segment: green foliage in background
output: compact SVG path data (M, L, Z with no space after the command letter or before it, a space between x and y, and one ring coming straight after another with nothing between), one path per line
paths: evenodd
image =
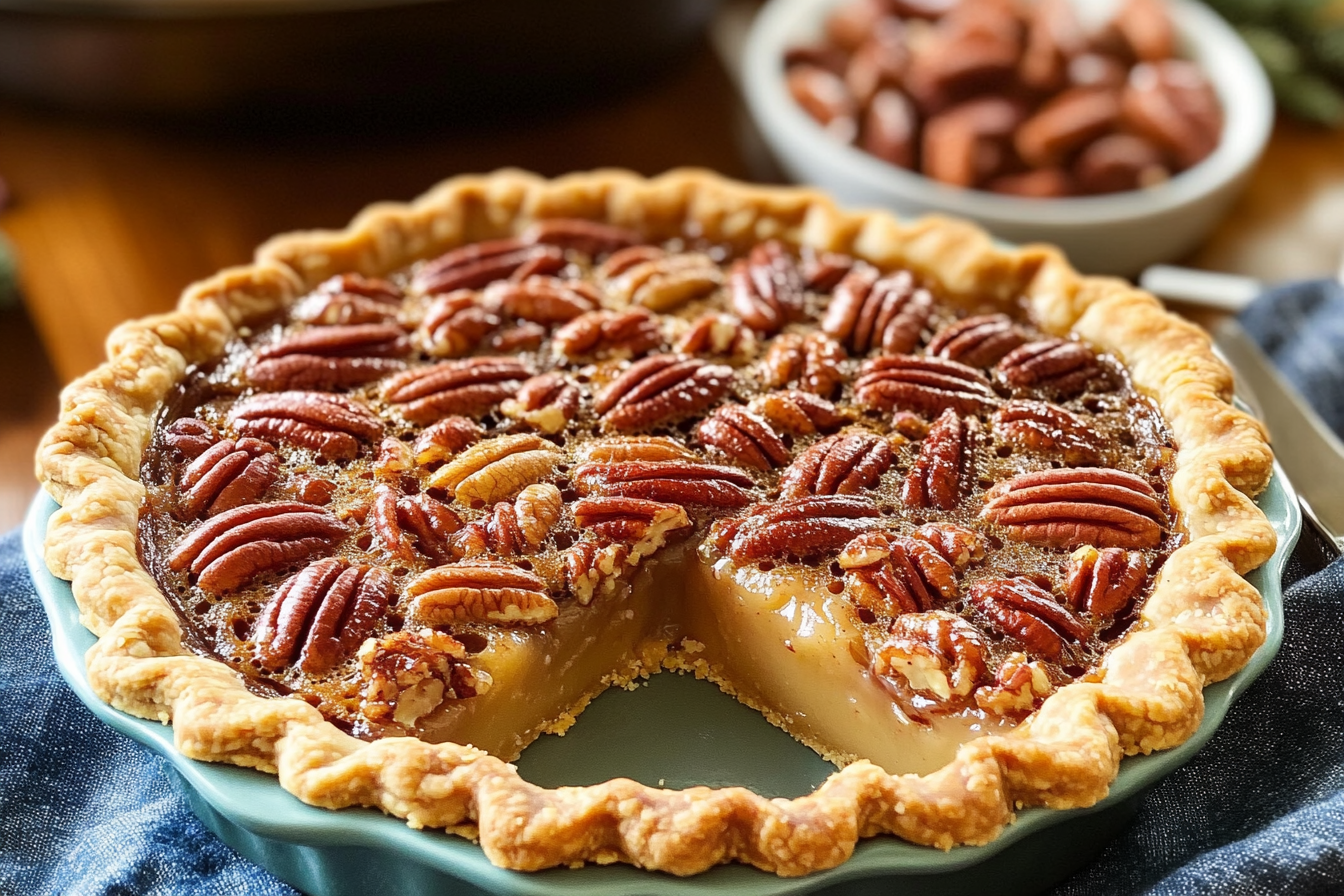
M1236 26L1266 70L1281 109L1297 117L1329 126L1344 126L1344 0L1205 0L1208 4Z

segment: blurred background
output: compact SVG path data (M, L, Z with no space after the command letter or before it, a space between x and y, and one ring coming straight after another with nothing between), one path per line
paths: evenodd
M0 525L17 525L35 489L31 457L39 436L55 419L59 387L100 362L107 333L123 320L169 309L186 284L249 259L255 246L274 234L294 229L340 227L370 201L411 199L444 177L514 165L548 175L613 165L652 175L677 166L704 166L731 177L770 182L787 180L742 98L741 61L760 2L752 0L258 0L0 0ZM1332 274L1344 249L1344 4L1336 0L1212 0L1216 12L1231 22L1263 68L1279 102L1267 145L1229 206L1182 264L1275 282ZM951 0L877 0L867 4L929 24ZM817 1L814 26L838 4Z

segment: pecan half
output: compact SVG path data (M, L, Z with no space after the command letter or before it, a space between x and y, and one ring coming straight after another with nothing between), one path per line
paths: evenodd
M886 440L867 432L852 432L833 435L819 441L800 454L782 475L780 482L781 495L786 498L797 498L811 494L820 495L853 494L876 486L880 478L894 463L895 456Z
M832 291L835 287L856 264L856 258L841 253L818 250L809 246L803 246L800 252L802 272L808 289L823 293Z
M377 442L382 438L384 426L381 420L363 405L343 396L309 391L286 391L252 396L238 401L229 412L229 422L240 435L306 448L329 460L351 460L359 454L361 444Z
M1088 639L1091 630L1072 611L1057 602L1049 592L1025 578L1011 578L977 582L970 587L971 602L1005 634L1016 639L1031 652L1047 660L1057 660L1067 644L1080 644Z
M194 417L184 417L174 421L164 429L164 442L188 459L195 459L217 443L219 438L214 429L206 422Z
M758 351L758 342L754 332L735 316L719 313L708 313L696 319L678 340L675 347L677 352L694 356L714 355L723 356L740 363L751 359Z
M402 292L393 284L384 280L363 277L356 274L343 274L331 278L319 285L313 293L300 300L294 307L293 316L296 320L317 325L394 323L402 306Z
M1108 389L1113 387L1108 374L1090 348L1078 341L1052 338L1045 340L1028 343L1012 351L1000 361L996 368L997 375L1008 385L1017 389L1046 389L1059 398L1072 397L1089 388Z
M400 631L378 639L368 639L358 652L360 675L363 681L360 711L369 722L387 728L389 733L405 733L446 701L468 699L488 692L493 682L489 673L470 667L465 646L450 635L427 628L419 631Z
M698 455L678 441L667 437L651 436L622 436L595 440L582 445L576 452L577 459L581 462L674 461L700 461Z
M416 291L426 294L438 294L460 289L479 289L494 281L518 274L550 274L559 271L566 264L563 252L558 247L532 243L512 237L469 244L450 251L422 265L413 276L412 286Z
M846 422L830 401L808 392L797 390L785 390L755 397L748 405L749 409L759 414L778 430L795 435L805 435L836 430Z
M610 383L598 397L595 408L605 427L618 430L642 429L659 423L669 422L707 410L719 402L732 386L733 368L669 354L659 354L637 361Z
M562 514L563 502L559 489L549 482L526 486L513 502L504 501L496 503L489 517L475 522L465 528L455 537L452 547L453 555L459 558L475 557L487 553L493 553L505 558L536 552Z
M423 493L405 497L388 485L381 485L376 488L371 510L372 530L378 542L394 557L407 562L416 562L416 551L435 563L443 563L451 559L449 540L462 526L462 521L448 506Z
M1028 341L1028 336L1011 318L1003 314L990 314L964 318L938 331L927 346L927 354L979 368L992 367L1010 352Z
M941 704L943 709L956 709L980 685L988 679L989 644L983 634L966 620L946 612L904 614L894 622L889 637L873 652L872 667L874 674L892 686L899 697L908 690Z
M189 572L203 591L216 594L234 590L258 575L306 559L316 553L331 549L347 535L348 529L331 514L304 503L283 502L279 503L245 505L212 517L189 531L177 541L168 557L169 568L177 572Z
M847 596L858 607L864 608L879 618L891 618L904 614L931 610L956 594L957 586L954 567L934 546L923 540L886 531L863 533L848 543L837 559L840 567L846 571L845 579Z
M583 219L557 218L539 220L524 231L522 238L523 242L545 244L580 252L592 258L635 245L641 241L640 235L630 230L606 223Z
M905 506L949 510L955 507L966 491L966 483L972 478L974 471L974 453L980 427L979 421L974 418L964 418L949 408L932 424L920 447L920 451L902 487L901 498Z
M791 386L827 399L833 398L845 380L843 365L848 356L841 344L821 333L799 334L789 333L776 337L761 363L761 378L765 385L776 389Z
M522 381L532 374L521 360L508 357L479 357L443 362L407 371L389 379L383 389L383 396L390 403L397 406L406 419L419 424L431 423L451 413L478 415L487 413L503 400L515 394Z
M739 405L727 405L719 408L696 427L696 435L702 443L718 450L733 460L760 470L767 470L785 465L790 457L788 449L766 420Z
M567 322L584 313L599 309L601 298L594 287L581 280L567 280L549 276L530 276L520 282L503 281L492 284L484 290L483 299L487 306L507 316L546 325Z
M668 254L648 251L649 247L640 247L620 259L613 255L609 270L620 270L607 283L608 292L618 300L659 312L670 312L691 301L708 295L718 288L723 280L720 268L711 258L701 253ZM637 258L635 251L643 252Z
M1037 707L1055 689L1043 662L1031 660L1023 653L1016 652L1009 655L1000 666L992 683L977 689L974 696L977 705L983 710L1002 716L1025 715Z
M955 524L943 522L933 522L925 524L917 529L914 536L930 543L956 568L960 569L972 562L983 560L986 555L984 540L974 531Z
M183 518L194 518L204 513L211 516L257 500L279 477L281 463L272 445L254 438L243 438L237 441L228 439L218 442L202 453L183 470L179 484L182 491L179 508Z
M515 324L498 330L490 335L487 344L492 353L506 354L538 350L546 340L547 328L540 324L529 321L520 321Z
M514 496L526 486L535 483L549 475L563 455L556 445L534 434L515 434L502 436L478 443L465 450L433 473L427 481L427 487L444 489L454 494L456 499L463 504L481 506Z
M909 410L931 417L950 409L962 414L978 414L992 409L1000 403L987 378L977 369L955 362L939 358L898 355L874 358L864 364L855 383L855 396L863 406L884 410Z
M754 484L750 476L735 468L676 460L660 461L587 462L574 467L571 478L574 488L583 496L610 496L629 497L682 505L699 505L720 508L745 507L752 499L750 491Z
M1118 470L1098 468L1064 468L1024 473L998 484L988 491L980 516L1005 527L1010 538L1044 546L1073 549L1085 543L1102 547L1153 548L1159 544L1168 519L1152 486L1142 477Z
M656 552L674 535L690 528L691 522L684 508L679 504L625 497L597 497L578 500L573 507L575 526L593 532L605 540L626 545L629 549L629 562L633 563Z
M926 290L918 287L912 274L907 271L898 271L885 276L869 265L860 265L852 269L836 287L822 324L822 330L858 355L864 355L879 347L887 355L909 354L920 342L935 307L932 295Z
M794 257L776 239L755 245L746 259L736 261L730 272L730 294L733 311L750 327L762 333L777 333L788 320L799 316L803 307L805 281Z
M869 501L842 495L823 495L783 501L767 505L757 505L744 517L719 523L716 541L735 563L742 564L782 558L805 558L836 552L860 533L879 527L882 522L877 508Z
M486 337L501 324L500 317L483 304L478 293L472 290L456 290L435 298L427 307L421 327L428 352L437 357L460 357L474 352Z
M375 475L380 480L398 483L403 475L411 473L415 468L414 453L411 446L397 438L387 437L381 441L373 467Z
M414 459L418 464L425 465L435 462L450 460L466 448L484 437L486 431L475 422L465 417L450 416L424 429L413 444Z
M567 323L555 332L552 343L556 350L570 359L588 356L603 359L623 359L639 357L663 344L661 325L657 317L643 308L632 308L622 311L597 310L585 313Z
M502 413L510 418L526 423L541 433L552 434L563 431L579 409L581 394L577 386L567 381L561 373L553 371L530 379L523 383L515 397L505 400L500 407Z
M1059 406L1040 401L1015 400L1007 403L993 415L992 424L995 436L1008 445L1034 453L1058 455L1069 466L1096 464L1102 459L1102 438L1080 416Z
M1072 609L1106 617L1115 616L1127 608L1142 589L1148 574L1148 563L1141 553L1114 547L1099 550L1091 545L1085 545L1075 550L1070 557L1066 581L1066 601Z
M558 614L558 607L547 594L544 582L533 573L511 564L493 560L472 560L430 569L413 579L405 588L411 600L410 614L421 624L434 626L466 622L488 622L507 625L535 625L551 620Z
M296 663L306 673L319 675L329 671L354 654L385 613L394 590L393 576L386 569L364 565L352 565L342 559L328 558L316 561L281 584L259 616L254 635L257 659L266 670L279 671Z
M582 606L590 604L597 596L615 593L622 573L627 567L629 551L626 545L618 543L600 544L589 540L574 545L564 553L563 563L566 582L570 591Z
M367 383L403 369L404 363L399 359L410 353L411 346L402 329L394 324L361 324L318 327L292 334L258 350L245 368L244 375L250 384L264 390L305 389L328 391Z

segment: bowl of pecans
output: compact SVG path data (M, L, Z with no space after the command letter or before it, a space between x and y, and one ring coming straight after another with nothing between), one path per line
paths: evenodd
M769 0L753 25L744 55L744 88L751 113L784 170L796 181L817 184L852 206L885 206L905 215L949 213L975 220L1006 241L1049 241L1062 247L1076 266L1093 273L1133 274L1152 263L1177 259L1194 249L1227 212L1263 150L1273 123L1273 101L1267 77L1233 28L1202 4L1186 0Z

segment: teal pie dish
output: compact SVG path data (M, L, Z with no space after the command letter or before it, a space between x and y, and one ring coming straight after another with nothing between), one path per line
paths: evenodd
M368 809L326 810L305 805L282 789L275 777L251 770L190 760L175 749L171 728L119 712L101 701L90 688L83 657L96 638L80 624L70 584L51 575L41 556L48 520L58 506L43 494L32 504L24 529L24 554L52 628L57 665L77 696L104 722L163 756L174 780L206 826L241 853L311 896L352 896L372 893L427 894L542 894L671 896L694 893L729 893L755 896L812 893L1026 894L1061 881L1086 863L1131 819L1144 793L1194 756L1213 735L1232 704L1269 665L1283 639L1282 575L1302 525L1294 489L1278 468L1258 502L1275 530L1279 545L1269 561L1246 577L1263 595L1268 612L1268 639L1241 671L1204 690L1205 714L1197 733L1176 749L1125 759L1107 798L1089 809L1063 811L1028 809L991 845L938 851L885 836L862 841L845 864L801 878L782 878L741 865L722 866L688 879L616 865L522 873L495 868L473 842L437 831L412 829L400 820ZM611 690L596 699L565 737L543 736L516 763L524 778L541 786L584 785L620 776L667 787L744 785L765 796L797 796L814 790L834 767L708 682L664 673L634 691Z

